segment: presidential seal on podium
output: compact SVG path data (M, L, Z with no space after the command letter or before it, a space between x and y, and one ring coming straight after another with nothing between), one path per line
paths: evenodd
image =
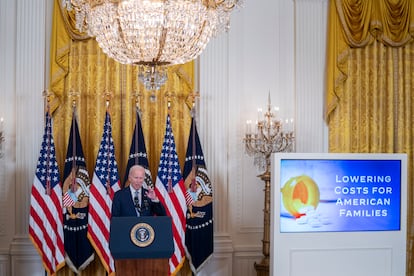
M153 230L152 226L146 223L138 223L131 229L130 234L131 240L136 246L141 247L146 247L152 244L153 240L154 242L155 235L154 228Z

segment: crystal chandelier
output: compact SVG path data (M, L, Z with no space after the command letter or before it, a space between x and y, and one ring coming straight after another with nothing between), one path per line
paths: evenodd
M157 90L167 81L166 71L158 68L170 65L186 63L198 57L205 48L210 38L228 29L231 11L238 5L240 0L61 0L64 7L69 11L74 10L76 18L76 27L83 32L87 31L90 36L95 37L99 45L108 56L123 64L140 65L141 69L139 78L148 90Z

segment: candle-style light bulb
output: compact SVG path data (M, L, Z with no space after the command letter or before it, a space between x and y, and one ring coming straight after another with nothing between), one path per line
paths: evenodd
M263 112L262 108L258 108L258 122L262 121L263 117Z
M251 134L252 129L251 128L252 122L251 120L247 120L246 123L246 134Z

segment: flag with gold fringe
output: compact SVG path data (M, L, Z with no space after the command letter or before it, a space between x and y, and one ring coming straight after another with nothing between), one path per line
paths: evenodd
M115 153L114 144L112 136L112 127L109 113L106 111L105 121L103 129L103 133L96 161L90 192L89 215L88 237L100 258L101 262L109 275L114 275L115 271L115 267L114 260L110 252L109 245L111 212L112 202L115 192L121 189L117 163L115 157Z
M214 241L213 234L213 192L212 185L209 179L204 157L194 118L193 117L188 141L183 174L187 191L190 196L187 200L186 231L185 239L186 251L193 274L197 274L202 267L213 254L213 245Z
M94 259L94 250L87 237L88 225L88 219L90 179L87 169L78 126L76 118L75 107L72 114L72 120L64 168L63 199L63 212L64 240L66 256L66 264L70 267L72 271L78 274Z
M48 275L55 275L57 271L65 265L64 252L64 241L62 215L62 190L56 157L52 126L52 120L48 110L45 116L45 128L34 179L31 190L29 224L29 235L41 258L44 267Z
M174 244L174 252L169 261L170 269L170 273L174 275L180 270L185 260L185 216L187 207L186 204L186 193L180 167L173 133L169 114L168 113L167 118L164 140L162 147L155 188L155 192L165 208L168 216L172 217L172 228Z

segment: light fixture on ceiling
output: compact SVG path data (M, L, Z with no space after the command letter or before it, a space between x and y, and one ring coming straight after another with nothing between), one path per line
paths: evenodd
M139 78L148 90L157 90L167 81L165 66L186 63L198 57L205 48L211 37L229 29L230 12L239 4L241 0L61 0L63 4L69 11L73 9L76 14L76 26L82 32L87 31L91 37L95 37L99 45L108 56L123 64L131 64L140 66Z

